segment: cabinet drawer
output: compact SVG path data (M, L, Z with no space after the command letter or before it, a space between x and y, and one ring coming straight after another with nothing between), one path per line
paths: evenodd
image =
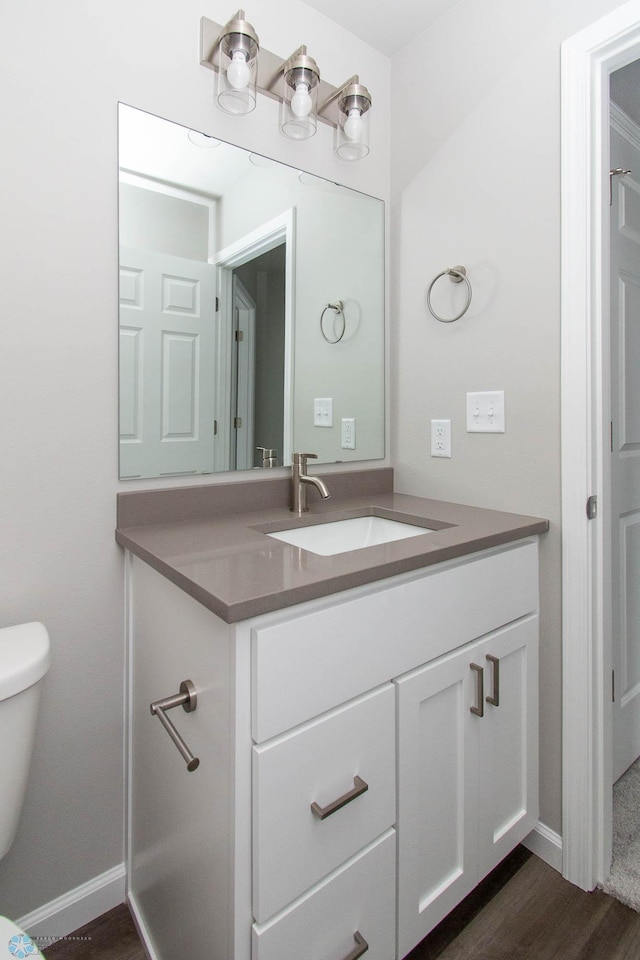
M252 629L252 736L259 743L387 681L520 617L537 610L538 600L537 543L528 541L473 560L461 560L454 565L419 572L389 586L376 584L362 595L334 603L324 608Z
M266 924L254 924L252 932L253 945L252 960L341 960L351 955L356 946L354 935L357 931L367 943L366 960L390 960L395 954L395 832L390 830L307 894Z
M353 702L268 743L253 748L253 906L255 919L262 923L395 823L395 692L392 684L387 684ZM319 815L335 801L348 795L354 797L322 820ZM313 802L323 809L312 812ZM368 785L366 790L356 778Z

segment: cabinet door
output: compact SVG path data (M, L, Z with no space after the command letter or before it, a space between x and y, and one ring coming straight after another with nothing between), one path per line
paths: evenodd
M478 644L471 644L459 651L397 679L398 695L398 921L399 925L398 956L403 957L476 885L478 878L477 808L477 751L474 747L474 725L482 722L469 711L476 698L476 673L470 669Z
M481 879L496 865L535 827L538 816L538 658L537 654L538 617L531 617L498 631L483 641L477 656L484 669L484 716L478 724L481 734L479 749L479 865Z

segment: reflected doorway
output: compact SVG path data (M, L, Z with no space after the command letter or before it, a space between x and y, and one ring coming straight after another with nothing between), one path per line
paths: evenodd
M232 359L233 428L231 432L230 469L247 469L263 466L264 450L276 451L270 457L282 466L284 439L284 397L283 393L285 344L285 284L286 244L281 244L233 269L231 314L233 327Z

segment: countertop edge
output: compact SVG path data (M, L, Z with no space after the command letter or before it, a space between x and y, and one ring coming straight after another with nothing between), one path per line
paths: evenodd
M311 600L337 594L350 589L468 555L547 532L550 521L531 517L531 522L509 529L486 534L469 540L440 547L435 551L386 561L353 571L347 576L343 574L285 589L273 594L258 596L227 605L208 590L181 572L174 566L143 546L127 533L127 528L115 530L116 543L127 549L227 623L234 623L293 606Z

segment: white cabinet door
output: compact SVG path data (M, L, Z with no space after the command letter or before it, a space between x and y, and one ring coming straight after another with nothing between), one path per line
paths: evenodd
M476 790L478 760L471 729L474 718L470 712L475 692L474 675L470 669L470 650L475 644L406 675L398 680L398 920L399 933L398 956L403 957L476 885L478 876L477 814Z
M535 826L538 816L538 641L538 617L532 617L504 629L484 640L478 652L484 671L484 716L478 726L481 735L479 747L479 866L481 878L491 871Z
M399 958L404 957L474 886L530 832L538 818L537 616L523 619L398 679L398 822Z

